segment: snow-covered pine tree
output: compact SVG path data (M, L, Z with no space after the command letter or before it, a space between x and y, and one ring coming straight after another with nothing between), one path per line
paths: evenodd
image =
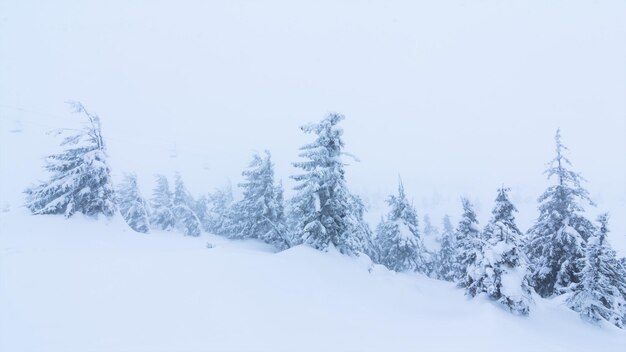
M207 218L209 210L209 199L207 195L200 195L195 201L193 205L193 209L192 209L197 216L204 231L208 231L206 228Z
M577 284L580 280L579 276L584 260L585 241L595 230L593 224L584 217L581 201L593 205L588 193L580 184L584 180L579 174L566 168L571 164L564 154L567 149L561 142L560 130L555 135L556 146L556 155L545 172L549 178L556 177L556 184L549 187L539 198L539 217L529 231L529 242L527 250L532 269L532 280L535 290L543 297L549 297L567 292L571 285Z
M626 328L626 279L623 268L614 251L607 240L608 228L608 214L603 214L598 217L599 226L595 234L589 238L580 282L574 289L567 301L568 306L573 310L580 313L581 317L592 322L598 322L605 320L621 328Z
M365 228L367 224L360 224L358 215L353 207L355 202L347 187L345 177L344 164L341 159L343 153L344 143L342 139L343 130L336 125L345 118L338 114L330 114L320 122L306 125L301 128L305 133L314 133L317 137L315 141L302 147L300 157L307 160L294 163L295 167L302 169L304 173L291 177L298 183L295 187L296 193L291 204L293 232L302 242L320 250L325 250L332 245L344 254L368 253L368 242L354 235L359 228Z
M435 226L432 223L428 214L424 214L424 224L423 226L424 230L424 234L425 236L429 236L438 237L439 235L439 229Z
M176 224L176 217L174 216L172 194L170 190L168 181L165 176L157 174L155 175L156 181L156 187L154 188L152 196L150 200L150 224L152 228L169 231L175 228Z
M116 209L115 204L114 190L107 161L106 149L101 131L100 118L95 114L88 112L80 102L70 102L73 111L87 118L82 129L59 129L58 133L72 133L62 141L61 146L66 148L60 153L51 155L47 158L45 168L52 174L50 180L41 184L27 189L26 205L33 214L64 214L67 218L78 212L91 216L101 214L112 217Z
M522 234L515 222L514 214L517 210L510 200L508 195L509 189L503 187L499 189L491 219L483 232L483 241L482 250L467 270L467 276L464 282L466 289L466 294L473 297L481 293L486 293L489 298L503 304L512 312L524 315L528 314L532 300L531 288L529 284L527 260L524 253Z
M436 258L436 272L439 279L447 281L454 281L456 277L457 245L455 232L449 216L445 215L443 219L443 231L441 235L441 247Z
M416 271L430 275L431 265L428 254L420 236L417 213L407 199L402 182L400 180L398 190L398 195L392 195L386 200L390 207L390 211L387 218L378 225L376 238L378 246L380 259L380 263L384 265L391 270L400 272L405 271Z
M186 235L191 236L199 236L202 230L200 222L196 214L192 209L195 206L195 202L190 194L185 187L180 174L176 173L175 178L175 187L172 199L173 208L172 209L174 216L176 220L177 228Z
M428 252L429 261L431 262L432 273L435 278L437 274L435 270L436 266L436 256L441 246L441 242L439 230L436 226L432 224L429 214L425 214L423 218L423 230L421 233L422 242L424 243L426 251Z
M346 219L345 219L348 224L348 228L351 228L352 235L349 238L349 247L353 248L357 248L358 252L366 254L372 261L376 262L379 258L378 248L374 242L374 236L372 230L364 219L366 207L361 198L356 195L350 194L349 201L351 211Z
M134 231L142 233L149 233L149 226L148 207L147 203L140 193L137 184L137 176L134 174L126 174L123 179L117 190L116 196L118 207L122 216L126 222Z
M470 284L466 282L468 265L475 263L482 249L482 241L476 214L470 201L466 198L462 198L463 213L457 229L455 238L457 246L457 257L455 265L455 279L459 281L459 287L466 287Z
M282 187L276 186L274 180L274 168L269 151L265 151L265 156L255 154L247 169L242 174L245 178L244 182L238 185L242 188L243 199L233 206L233 216L229 231L229 238L257 238L273 245L280 250L288 248L290 244L286 230L283 204L278 203L283 200Z
M280 249L280 243L284 241L286 248L293 246L291 241L292 237L289 231L287 223L287 217L285 211L284 189L283 186L282 181L279 181L274 190L275 192L275 221L274 219L275 233L270 234L272 235L264 238L264 241L271 244ZM278 239L273 236L279 234L283 234Z
M205 231L213 234L225 236L230 236L230 231L232 227L230 224L233 210L232 211L234 199L230 182L226 187L216 189L213 193L208 194L207 201L205 208L205 213L199 217L204 220L202 224Z

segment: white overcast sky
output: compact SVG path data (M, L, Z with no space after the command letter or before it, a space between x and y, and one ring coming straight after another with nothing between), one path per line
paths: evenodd
M611 211L618 242L626 236L626 1L468 1L150 1L146 0L72 1L0 0L0 113L5 118L21 118L25 125L66 126L75 123L63 101L76 98L102 117L114 172L135 171L149 187L152 172L180 170L195 193L207 191L231 181L236 184L253 151L272 150L280 177L286 180L294 171L289 162L297 161L297 148L310 140L299 131L299 125L322 118L329 111L344 113L347 150L362 159L347 168L351 189L365 197L377 218L382 211L381 198L394 189L400 173L419 211L439 216L448 211L456 220L459 212L458 197L465 194L477 202L483 221L488 217L496 189L503 184L511 186L521 212L519 219L524 230L536 215L536 198L548 184L541 172L553 155L553 134L560 126L574 166L589 180L588 187L601 210ZM168 157L175 145L177 158ZM34 177L22 175L22 183Z

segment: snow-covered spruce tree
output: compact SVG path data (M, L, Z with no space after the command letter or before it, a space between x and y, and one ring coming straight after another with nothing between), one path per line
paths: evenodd
M377 228L377 235L376 239L378 244L380 259L380 263L384 265L391 270L400 272L405 271L416 271L426 274L430 274L431 269L429 257L424 245L420 236L417 213L406 197L402 182L400 181L397 196L393 195L387 199L390 209L387 219L382 221Z
M555 137L556 143L556 155L545 172L549 178L555 177L557 182L546 190L539 198L539 217L529 231L529 242L527 250L528 256L531 262L533 287L543 298L568 292L571 285L577 284L580 280L579 274L582 269L586 239L594 232L594 225L582 215L583 209L580 202L584 202L593 205L586 190L581 185L583 179L579 174L568 169L569 161L564 155L566 148L561 141L560 131L558 129Z
M466 198L462 198L463 213L457 229L455 238L457 246L457 257L455 265L455 279L459 281L459 287L466 287L470 284L466 282L468 266L475 262L482 250L482 241L476 214L470 201Z
M267 243L274 244L275 247L280 248L279 242L285 241L286 249L292 246L291 237L287 223L287 218L285 210L284 190L283 186L282 181L279 181L275 188L275 219L274 223L276 232L275 234L282 234L280 238L274 238L273 234L263 239Z
M156 186L153 191L152 197L150 200L150 224L152 228L169 231L175 228L176 224L176 217L174 216L172 194L170 190L168 181L166 177L162 175L155 175L156 179Z
M608 214L603 214L598 217L599 226L595 234L589 238L584 262L584 267L581 274L581 281L574 289L567 301L568 306L573 310L579 312L582 318L596 323L605 320L621 328L626 328L626 279L621 263L617 260L615 251L611 247L607 240L608 228Z
M429 214L425 214L422 221L423 225L423 230L421 233L422 242L424 243L426 251L428 252L431 263L433 277L436 277L435 266L436 268L436 254L440 249L441 244L441 240L439 230L436 226L432 224Z
M66 148L61 153L51 155L47 158L45 167L51 174L50 180L41 184L27 189L26 205L33 214L63 214L68 218L77 212L92 216L100 214L107 216L112 216L116 210L114 195L114 189L111 179L105 146L101 131L100 119L97 115L87 111L80 102L70 102L73 112L80 114L87 119L81 129L59 129L58 133L72 133L62 141L61 146Z
M209 208L209 199L207 195L200 195L195 201L192 209L197 216L203 229L203 230L207 231L206 227L207 219Z
M276 186L274 179L274 168L269 151L265 151L265 156L255 154L247 169L242 174L245 178L244 182L238 185L242 188L243 199L235 204L233 208L232 221L228 232L230 238L257 238L276 247L281 250L288 248L290 244L288 238L285 221L282 190L282 186Z
M121 184L118 186L116 196L118 207L122 216L126 222L134 231L142 233L149 233L149 224L148 207L147 203L140 193L137 184L137 178L135 174L126 174Z
M435 271L438 278L447 281L454 281L456 278L456 272L457 250L456 235L449 216L445 215L443 219L443 231L441 235L441 247L436 257Z
M378 248L374 242L374 236L370 227L364 219L366 207L361 197L350 193L349 202L351 211L345 221L347 222L352 234L349 238L349 247L354 248L359 248L359 251L367 255L372 261L377 262L379 257Z
M334 246L342 253L351 255L361 252L366 253L371 250L367 247L370 242L359 236L367 236L359 230L368 226L359 219L358 210L354 210L355 199L350 193L346 184L344 166L342 159L344 144L342 138L343 130L336 125L345 118L338 114L330 114L320 122L306 125L301 128L305 133L313 133L317 137L315 141L300 148L301 152L300 156L306 160L292 164L304 172L292 177L297 183L295 187L296 193L292 200L291 209L292 223L294 233L302 242L320 250L327 250L329 246Z
M489 298L503 304L512 312L524 315L528 314L532 300L531 288L529 284L527 261L524 252L522 234L515 222L514 214L517 210L508 197L509 188L499 188L491 219L483 231L483 243L482 250L467 270L467 276L464 281L467 295L474 297L479 294L486 293Z
M234 200L232 192L232 188L229 183L226 187L217 189L208 195L204 213L200 217L203 221L202 225L205 231L216 235L229 236L231 235L230 231L232 228L231 222L233 203Z
M199 236L202 231L200 222L196 214L192 209L195 205L195 201L185 187L180 174L176 173L175 178L175 187L172 199L173 208L172 208L178 230L189 236Z
M424 223L423 227L424 231L424 235L427 236L438 237L439 235L439 229L435 226L432 223L428 214L424 214Z

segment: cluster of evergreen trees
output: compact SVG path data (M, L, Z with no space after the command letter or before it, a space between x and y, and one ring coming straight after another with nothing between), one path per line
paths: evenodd
M347 255L366 254L376 263L398 272L417 272L439 279L457 283L471 297L482 295L500 303L512 312L524 315L530 312L534 292L545 298L567 294L567 304L584 318L596 322L604 320L622 328L626 327L626 258L618 259L607 241L608 215L601 215L596 226L585 217L583 203L593 204L582 184L583 178L571 169L558 130L556 136L556 155L545 174L557 181L539 197L539 217L527 234L520 231L515 220L516 208L509 197L509 188L501 187L498 191L488 225L481 229L471 202L462 198L462 216L455 230L448 216L444 217L439 251L428 251L422 240L436 231L426 216L424 231L420 230L417 212L408 199L401 181L397 193L388 197L389 212L372 232L364 218L365 208L361 199L349 191L345 176L343 131L338 125L345 117L332 113L318 123L302 126L303 132L315 135L314 141L301 147L301 161L292 164L301 172L291 178L296 182L294 197L286 203L281 182L276 181L270 153L255 155L243 175L245 180L240 184L242 199L235 202L230 187L195 199L187 190L180 175L176 175L172 191L166 177L157 174L155 187L149 202L142 197L134 174L127 175L116 189L112 183L98 116L90 113L79 103L73 103L74 112L86 117L84 127L62 140L65 151L48 157L45 168L52 174L50 180L27 189L26 206L35 214L64 214L67 218L76 213L111 216L118 211L134 231L145 233L152 229L177 230L189 236L198 236L204 231L237 239L253 238L261 240L281 250L304 243L320 250L334 248Z

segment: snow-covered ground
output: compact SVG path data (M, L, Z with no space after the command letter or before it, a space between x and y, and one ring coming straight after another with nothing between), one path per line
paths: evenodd
M607 325L601 328L585 323L558 301L537 299L529 318L517 317L484 299L469 300L451 284L411 274L398 274L370 264L369 260L319 252L303 245L277 254L261 243L233 241L210 235L193 238L174 233L156 232L144 235L133 232L119 219L97 221L79 217L69 220L54 216L31 216L22 210L0 213L0 351L240 351L244 350L291 351L417 351L500 351L506 346L506 351L618 351L626 348L626 332ZM209 250L207 243L216 245Z
M582 321L559 301L537 299L528 318L515 316L483 298L470 300L451 284L416 275L393 273L366 260L319 252L302 246L279 253L256 241L233 241L210 235L193 238L174 233L155 232L145 235L133 232L118 218L96 220L78 216L69 220L56 216L31 216L23 206L22 190L30 183L42 178L41 157L56 149L57 139L44 135L48 126L27 125L17 128L6 118L1 123L0 173L2 196L0 221L0 351L141 351L342 350L406 350L466 350L497 351L506 346L509 351L612 351L626 348L626 333L612 326L597 327Z
M515 316L485 299L468 300L454 285L413 274L396 274L378 266L373 267L369 260L346 257L333 252L323 253L301 246L276 254L268 247L255 241L241 242L210 235L192 238L175 233L155 232L145 235L132 232L120 219L96 220L78 216L69 220L55 216L31 216L23 207L23 188L43 177L41 157L56 150L58 139L44 133L54 126L29 123L20 124L6 113L0 121L0 196L0 351L192 351L293 350L452 351L462 350L499 351L506 347L507 351L617 351L626 348L626 332L610 326L597 327L584 322L558 300L544 300L537 297L529 318ZM624 238L618 234L612 237L617 243Z
M297 127L334 109L349 116L345 123L347 148L362 160L348 167L349 186L369 205L366 217L373 229L388 209L384 199L395 190L400 173L420 216L429 211L434 227L447 212L457 224L461 194L474 200L482 226L488 218L497 186L511 185L520 228L525 231L536 217L537 197L549 184L541 173L553 152L553 131L561 126L576 171L582 171L598 208L587 208L590 220L603 210L612 212L609 239L621 257L626 255L624 111L625 5L624 1L518 1L367 2L316 1L308 3L224 1L125 1L92 2L0 0L0 351L239 351L243 350L294 351L362 350L383 351L626 351L626 332L609 325L599 327L583 322L559 300L536 299L529 317L517 317L481 297L471 300L451 284L412 274L396 274L362 259L299 246L278 254L262 243L234 241L206 234L199 238L154 231L146 236L132 231L118 218L96 220L83 217L31 216L23 207L23 189L44 178L42 157L58 150L59 139L45 133L56 128L75 128L79 121L62 102L78 98L101 117L115 182L126 172L137 172L143 196L149 196L155 171L170 176L179 170L194 195L205 194L231 180L234 186L253 151L270 148L288 194L299 147L310 141ZM425 237L426 247L435 250L439 245L435 237Z

